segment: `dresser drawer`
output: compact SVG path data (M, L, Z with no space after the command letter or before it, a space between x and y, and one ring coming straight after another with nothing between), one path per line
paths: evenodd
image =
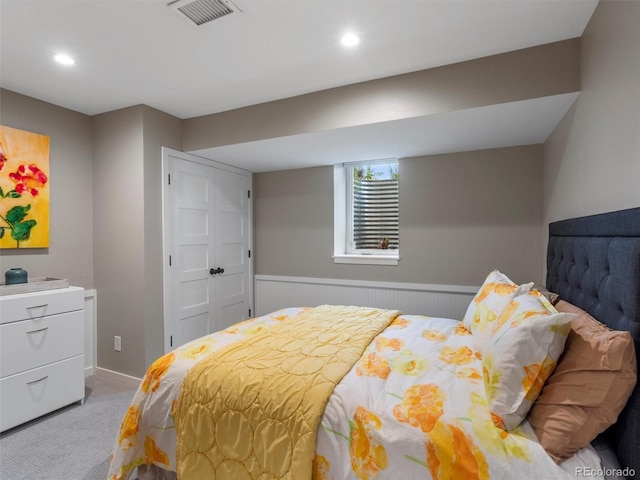
M0 377L5 377L50 363L82 354L84 350L84 310L48 316L41 319L15 322L0 325Z
M84 398L84 354L32 370L0 379L0 432L21 424L32 419Z
M69 287L67 288L47 291L12 295L4 297L0 297L0 323L4 324L11 322L28 319L38 319L47 316L76 310L80 310L84 308L84 289L77 287Z

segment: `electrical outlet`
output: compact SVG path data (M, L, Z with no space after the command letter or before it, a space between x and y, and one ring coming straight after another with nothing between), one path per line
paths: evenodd
M114 350L117 351L121 351L121 337L119 336L114 336Z

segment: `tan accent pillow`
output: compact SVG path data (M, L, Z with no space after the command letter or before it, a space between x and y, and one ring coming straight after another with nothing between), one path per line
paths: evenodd
M558 311L578 314L571 322L571 329L565 345L565 349L554 372L549 378L531 409L528 418L545 450L558 463L570 457L579 449L587 445L617 420L636 384L637 373L636 352L630 332L611 330L583 310L561 299L555 306Z
M557 304L560 299L560 298L559 294L552 292L550 292L547 288L543 286L538 284L534 284L533 289L537 290L538 291L548 299L550 303L554 306Z

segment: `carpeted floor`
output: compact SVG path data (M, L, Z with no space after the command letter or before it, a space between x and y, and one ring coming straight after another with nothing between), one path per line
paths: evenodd
M137 381L98 370L97 374L86 378L86 400L84 405L74 404L33 421L0 434L0 480L106 480L109 464L109 457L122 419L137 387Z

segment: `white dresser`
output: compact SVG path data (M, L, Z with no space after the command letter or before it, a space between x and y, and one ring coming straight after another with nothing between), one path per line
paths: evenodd
M84 400L84 289L77 287L13 295L0 296L0 431L4 431L74 402Z

